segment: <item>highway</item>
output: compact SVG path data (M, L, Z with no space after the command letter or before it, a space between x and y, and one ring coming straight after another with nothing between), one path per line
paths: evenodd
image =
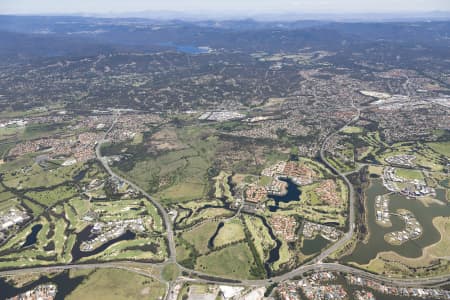
M299 277L308 272L316 272L320 271L339 272L351 274L382 283L386 285L411 287L434 286L438 286L450 284L450 274L446 275L424 278L409 278L405 279L399 278L392 278L375 274L349 266L343 265L336 263L319 263L315 264L304 265L292 271L279 276L261 280L242 280L235 282L231 282L227 279L221 279L218 277L181 267L181 270L190 274L190 277L183 277L183 280L201 283L212 283L228 285L265 286L272 284ZM158 264L130 262L104 262L102 263L70 264L65 265L36 267L0 271L0 276L12 276L36 273L42 273L57 272L74 269L79 270L87 269L106 268L122 269L139 274L144 276L162 280L159 276L156 276L149 272L144 271L146 267L162 269L168 262ZM212 278L198 278L198 276L204 277L207 276Z
M326 160L325 153L325 148L329 140L343 129L359 120L360 114L360 109L355 107L357 110L357 115L353 118L347 123L339 130L332 133L326 137L320 149L320 156L323 163L330 169L334 171L337 175L343 179L347 186L349 191L349 209L348 218L349 228L348 230L341 239L323 251L319 255L309 262L309 264L320 263L324 259L341 248L351 240L355 229L355 194L353 186L348 179L346 175L342 173L338 170Z

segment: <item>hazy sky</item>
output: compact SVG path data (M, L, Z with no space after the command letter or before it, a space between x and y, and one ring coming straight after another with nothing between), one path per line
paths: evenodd
M450 11L450 0L0 0L0 14L56 14L60 13L69 14L77 13L104 14L113 14L143 11L173 11L191 13L213 12L234 13L242 15L256 13L369 13L427 12L434 11Z

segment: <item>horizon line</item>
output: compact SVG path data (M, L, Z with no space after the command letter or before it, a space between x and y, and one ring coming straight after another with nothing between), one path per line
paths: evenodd
M265 22L259 18L266 17L271 18L266 22L279 21L284 21L276 18L289 17L285 22L302 21L332 21L337 18L342 19L373 20L384 19L389 20L394 18L403 19L450 19L450 11L439 10L421 11L404 11L382 12L342 12L338 13L320 12L270 12L240 13L211 11L193 12L183 12L172 10L143 10L139 11L127 12L96 13L76 12L44 13L0 13L0 16L33 17L72 17L114 19L129 19L182 20L210 21L243 20L252 20L260 22Z

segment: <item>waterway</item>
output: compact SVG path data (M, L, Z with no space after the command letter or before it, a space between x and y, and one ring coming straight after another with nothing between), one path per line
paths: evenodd
M136 235L135 233L128 230L120 236L105 243L91 251L81 251L80 246L82 242L90 239L94 237L91 233L92 226L88 226L77 235L77 238L71 253L73 262L77 261L82 258L94 255L102 252L112 245L120 241L127 240L131 240L135 239Z
M26 241L25 242L22 246L22 248L28 247L35 244L37 241L37 235L41 229L42 229L43 225L39 224L32 226L32 232L26 237Z
M59 274L50 278L44 276L33 282L20 288L17 288L8 282L4 278L0 278L0 299L4 299L11 298L19 294L23 293L36 287L40 285L54 283L57 287L57 292L55 300L62 300L66 298L77 286L83 282L85 276L70 277L67 271Z
M406 209L412 212L423 228L423 233L419 239L408 241L401 245L396 246L388 243L384 240L384 235L387 233L404 229L404 223L399 216L391 216L392 227L383 227L377 224L375 218L375 199L377 195L382 195L388 193L379 179L370 181L372 182L366 193L366 204L369 238L367 243L359 242L355 250L351 255L343 258L343 262L348 262L353 261L360 264L367 264L372 259L376 257L377 253L385 251L393 251L405 257L412 258L421 257L423 248L439 241L441 236L432 223L433 218L440 216L450 216L450 205L441 205L437 203L431 203L426 206L419 200L396 194L389 195L389 211L394 213L399 209Z
M280 202L284 203L288 203L292 201L299 201L300 199L301 192L298 187L291 179L285 178L280 178L280 180L286 182L287 184L287 192L286 194L281 196L275 195L270 195L269 198L274 200L275 204L276 205L269 205L268 207L271 212L276 212L279 208L279 206Z
M267 276L270 277L272 274L272 270L271 268L272 264L279 260L280 256L279 253L282 243L275 235L273 232L272 228L268 224L265 218L258 216L262 221L262 222L267 229L271 237L276 243L275 247L270 250L269 254L269 258L264 263L264 267L266 271Z

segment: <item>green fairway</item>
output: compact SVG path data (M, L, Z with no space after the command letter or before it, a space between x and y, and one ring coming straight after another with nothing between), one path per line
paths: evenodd
M69 186L60 186L52 190L48 190L37 192L38 191L33 191L26 193L27 196L33 199L39 203L47 207L51 206L60 201L66 199L68 199L77 195L77 191L73 187Z
M363 128L355 126L347 126L342 130L340 131L347 134L354 134L361 133L363 132Z
M252 216L251 217L246 215L244 218L246 226L250 234L254 240L253 243L258 254L261 260L264 261L268 258L269 252L276 244L272 238L267 227L266 227L261 219L256 217Z
M450 141L445 141L447 142L442 142L430 143L426 144L433 149L435 151L447 157L447 158L450 157Z

